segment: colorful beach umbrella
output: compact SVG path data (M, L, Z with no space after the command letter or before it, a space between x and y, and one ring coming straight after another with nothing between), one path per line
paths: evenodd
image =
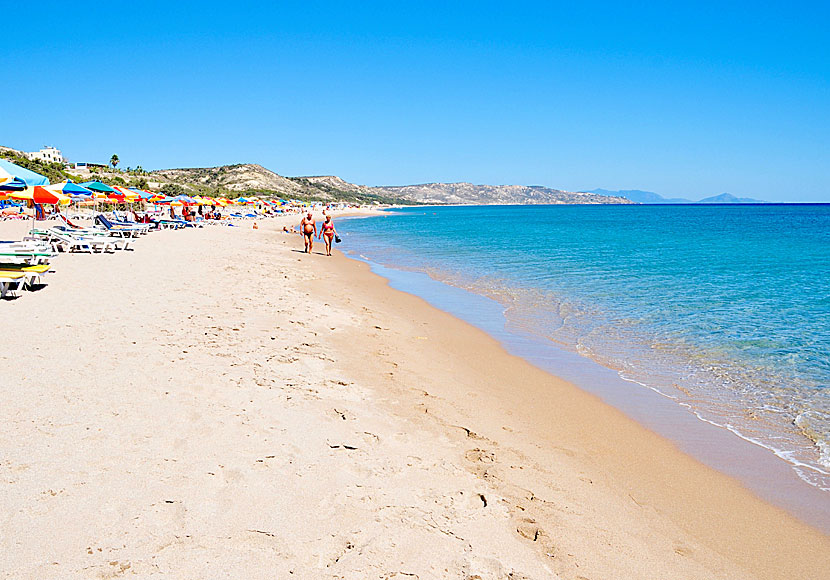
M86 188L74 183L70 180L66 180L65 182L45 186L45 189L55 193L59 193L70 197L74 199L83 200L93 199L94 195L94 192Z
M43 204L68 205L71 201L71 197L51 191L42 186L27 187L25 190L16 192L9 192L8 197L15 199L31 201L36 204Z
M8 175L4 176L0 175L0 195L3 195L3 191L17 191L25 189L26 185L24 181L17 177Z
M137 197L138 199L145 200L149 200L157 195L149 191L144 190L140 190L136 188L129 188L129 190L133 192Z
M136 193L128 188L123 187L119 186L113 186L117 193L119 198L123 198L124 202L128 203L132 203L139 197Z

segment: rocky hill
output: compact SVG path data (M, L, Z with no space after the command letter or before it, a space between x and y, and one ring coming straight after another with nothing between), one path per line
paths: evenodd
M631 204L630 200L624 198L580 192L571 192L539 186L505 185L477 185L464 182L460 183L431 183L418 185L378 187L372 189L382 191L388 195L422 203L439 204L501 204L505 205L526 204Z
M237 164L225 166L205 168L186 168L155 170L149 173L148 178L152 185L164 191L166 184L172 184L184 188L186 192L201 193L212 195L272 195L291 199L333 201L347 201L374 204L400 204L413 202L385 194L368 187L352 184L334 176L284 177L258 164Z
M69 178L75 181L95 179L114 185L121 185L155 190L173 195L181 193L234 197L242 195L262 195L304 200L349 201L367 204L622 204L633 203L624 197L581 192L571 192L539 186L505 185L476 185L469 183L432 183L416 185L377 187L353 184L333 175L293 177L285 177L257 164L238 164L215 167L162 169L148 172L142 169L98 167L73 169L71 175L61 164L45 164L25 158L21 152L0 146L0 156L8 158L47 176L54 182Z
M284 196L295 197L303 194L303 188L293 181L284 177L257 164L237 164L224 166L205 168L186 168L157 170L150 173L151 178L174 182L183 185L235 191L251 191L255 190L272 191L280 191Z
M305 176L301 177L289 178L299 183L303 183L324 189L329 189L339 191L346 191L358 194L369 194L376 193L376 188L349 183L337 176Z
M432 183L419 185L374 187L350 183L336 176L318 176L284 177L257 164L241 164L219 167L157 170L150 173L150 181L173 182L188 189L207 192L226 190L242 193L254 193L259 192L291 198L329 200L347 200L365 203L415 204L626 204L632 202L622 197L571 192L538 186L504 185L476 185L468 183Z

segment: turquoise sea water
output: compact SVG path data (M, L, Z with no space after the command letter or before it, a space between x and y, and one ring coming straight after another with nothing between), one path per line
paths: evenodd
M830 491L830 206L758 206L508 206L404 208L380 217L339 221L338 227L351 251L386 267L424 272L435 279L491 298L502 304L508 327L548 344L574 351L618 372L631 388L651 388L677 401L701 419L720 425L775 452L791 464L804 481Z

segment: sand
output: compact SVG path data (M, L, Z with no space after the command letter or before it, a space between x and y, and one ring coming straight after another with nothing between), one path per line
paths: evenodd
M655 578L823 578L830 567L829 538L752 495L738 482L702 465L596 398L512 356L486 334L406 294L392 290L362 264L341 256L303 255L301 237L279 233L284 222L278 219L240 227L158 232L140 239L134 251L103 255L60 255L46 288L0 304L3 339L0 432L0 574L12 578L174 577L179 578ZM0 223L0 239L16 236L21 225Z

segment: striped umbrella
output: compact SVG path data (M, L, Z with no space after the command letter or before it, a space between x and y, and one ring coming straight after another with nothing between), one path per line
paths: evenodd
M74 183L70 179L63 182L43 187L54 193L59 193L68 196L73 199L82 200L87 200L92 199L95 195L93 191Z
M15 199L30 201L37 204L43 204L68 205L71 201L70 197L61 193L53 192L42 186L29 187L22 191L12 192L8 192L8 197Z

